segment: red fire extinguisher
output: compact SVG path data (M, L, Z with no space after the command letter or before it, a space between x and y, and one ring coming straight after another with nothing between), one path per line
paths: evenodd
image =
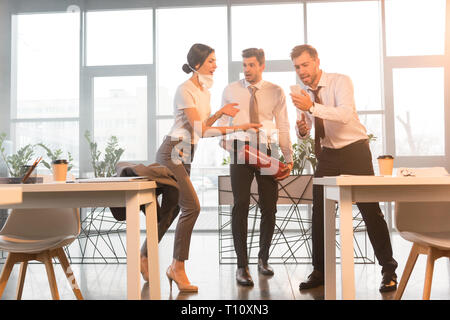
M278 160L274 158L269 156L255 148L249 145L244 145L241 149L238 154L238 158L248 164L256 168L260 169L262 174L271 175L276 178L283 175L283 171L286 167L286 165Z

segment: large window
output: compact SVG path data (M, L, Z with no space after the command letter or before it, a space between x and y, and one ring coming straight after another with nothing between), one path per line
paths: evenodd
M393 72L394 110L395 118L395 136L396 154L400 156L433 156L445 154L444 123L442 120L444 116L444 72L443 68L395 68ZM420 82L416 79L429 79L432 81L426 81ZM424 108L426 108L426 116L423 115Z
M240 6L232 6L231 14L232 42L232 57L233 61L241 61L241 53L243 49L254 47L265 49L266 60L288 60L291 49L302 41L304 32L303 23L303 6L299 4L283 4L281 5L262 5Z
M153 59L153 9L142 10L96 11L86 13L86 63L83 67L87 84L84 94L88 107L85 113L94 118L87 123L93 123L93 127L86 126L88 130L94 132L93 136L98 144L99 150L103 151L112 135L118 139L119 146L125 150L120 160L143 162L148 159L150 146L149 135L151 123L149 119L149 79L154 79L151 75Z
M147 158L147 80L146 76L127 76L125 77L98 77L94 78L94 92L93 96L94 100L94 136L100 150L104 149L111 135L117 136L120 146L125 150L122 156L121 160L141 160Z
M450 16L448 7L449 1L441 0L432 0L428 1L420 0L405 1L397 0L385 0L386 53L384 69L386 108L387 112L386 123L386 148L388 152L397 155L396 166L448 166L448 133L445 129L445 119L449 117L447 104L447 113L445 106L448 93L445 89L449 87L448 72L450 58L449 52L445 52L446 42L445 38L446 30L446 21ZM449 33L447 29L447 42Z
M382 53L381 42L380 10L378 1L354 1L339 3L312 3L307 5L308 23L307 34L309 43L317 49L323 70L329 72L337 72L346 74L351 77L355 88L355 99L358 111L363 110L378 110L382 109L381 80L381 71ZM323 27L323 21L327 21L328 28Z
M409 56L432 55L443 55L445 46L445 26L446 4L446 0L385 0L386 12L386 48L388 56Z
M79 158L78 141L79 90L79 42L80 18L79 13L47 13L45 14L27 14L14 16L13 36L16 44L12 51L16 67L11 85L12 101L12 136L15 143L15 150L27 144L43 143L53 150L60 149L73 155L76 172Z
M307 28L308 42L315 47L318 51L322 69L327 72L336 72L345 74L350 76L354 85L355 101L358 113L369 134L375 135L378 139L370 145L374 158L383 152L382 135L382 115L384 107L382 100L382 51L380 13L380 6L378 1L352 1L350 2L322 3L311 3L307 5L308 24ZM325 20L328 27L323 28Z
M87 15L87 65L115 65L138 64L148 64L152 63L153 57L153 53L151 37L153 24L152 19L152 10L122 10L120 11L110 11L88 12Z

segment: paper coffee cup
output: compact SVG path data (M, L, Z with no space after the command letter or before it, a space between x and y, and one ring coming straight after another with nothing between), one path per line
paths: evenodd
M392 175L393 170L394 158L392 155L382 155L377 158L379 166L379 171L381 176L388 176Z
M53 180L59 182L65 182L66 180L67 174L68 164L67 160L56 160L52 162Z

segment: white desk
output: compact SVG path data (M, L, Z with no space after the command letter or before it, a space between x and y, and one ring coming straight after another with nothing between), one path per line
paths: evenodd
M62 183L28 184L21 185L23 196L23 202L16 204L0 204L0 208L47 208L112 207L126 207L127 290L128 299L141 299L140 270L140 204L146 204L146 225L149 268L150 294L150 299L160 299L160 288L158 246L157 216L155 191L156 183L152 181L132 182L85 183Z
M450 176L430 177L392 177L370 176L340 176L334 177L314 178L314 184L324 185L324 212L325 286L325 299L336 299L336 276L335 219L334 211L335 207L335 201L339 202L340 218L341 271L342 299L355 299L355 286L353 252L352 202L407 201L411 202L426 201L450 201Z
M1 187L0 188L0 205L16 204L22 202L22 188L17 186L6 185Z

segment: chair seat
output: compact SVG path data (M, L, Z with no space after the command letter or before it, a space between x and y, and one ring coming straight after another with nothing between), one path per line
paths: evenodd
M62 236L48 238L44 239L36 239L20 238L12 236L4 235L0 235L0 249L10 252L35 253L47 250L51 250L56 248L65 246L73 242L76 238L75 236L71 236L61 237Z
M420 232L422 233L416 232L400 232L400 235L406 240L424 245L431 246L438 248L442 250L450 250L450 232Z

